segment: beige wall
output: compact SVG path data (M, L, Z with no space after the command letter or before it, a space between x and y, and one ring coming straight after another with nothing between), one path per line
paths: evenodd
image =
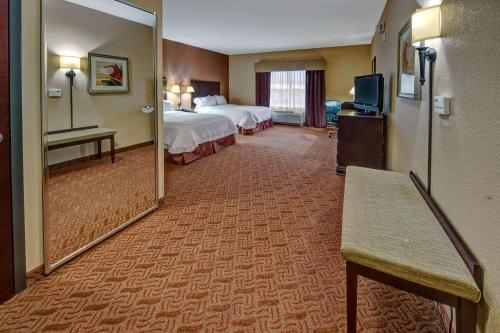
M352 97L349 92L353 86L353 80L354 76L367 74L371 73L370 45L361 45L357 46L337 47L277 52L250 54L229 56L229 91L231 103L255 105L255 75L254 64L264 59L291 59L324 58L327 66L326 71L326 99L337 99L343 101L352 101Z
M154 120L151 114L146 114L141 111L141 106L154 104L153 81L154 75L152 66L153 52L152 27L124 19L64 1L49 1L47 11L47 49L48 53L47 88L58 88L62 90L62 98L48 98L48 131L66 129L70 127L70 107L69 80L65 74L67 70L59 68L59 56L69 50L81 57L81 70L77 70L73 90L74 127L79 127L97 125L103 128L110 128L118 131L115 137L116 149L150 141L154 138ZM128 67L130 92L110 94L88 94L88 52L128 58ZM96 153L94 143L80 146L55 150L48 153L49 164L52 164ZM109 142L105 141L103 151L109 150ZM88 24L88 16L92 16L92 26Z
M22 96L23 108L23 146L25 209L26 266L29 271L43 264L43 231L42 208L42 184L41 135L40 56L40 1L34 0L22 0L22 86L23 92ZM158 113L159 121L159 137L163 137L161 91L162 59L162 35L160 23L157 32L157 43L158 47L157 62L158 104L160 108ZM162 6L162 0L132 0L144 8L149 8L157 13L157 21L161 22ZM164 197L163 162L163 149L159 144L159 180L160 197Z
M433 116L433 162L432 189L433 195L481 262L485 271L484 302L479 306L480 332L500 332L500 253L498 246L500 235L500 151L498 144L500 137L500 101L498 93L498 79L500 75L500 67L495 65L500 57L500 6L497 0L445 0L442 4L442 38L430 41L429 45L437 49L438 55L435 67L434 94L452 97L451 115L447 117ZM380 21L386 23L386 42L376 33L372 46L372 55L377 56L378 68L384 73L391 95L386 104L390 106L389 129L389 165L391 169L404 172L414 169L425 180L426 173L428 98L428 82L423 88L421 101L413 101L396 97L397 41L398 31L410 17L412 12L421 5L426 5L431 1L401 0L389 0Z

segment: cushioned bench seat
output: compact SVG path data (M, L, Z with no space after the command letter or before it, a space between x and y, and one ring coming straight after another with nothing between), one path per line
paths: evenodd
M102 140L110 140L110 151L112 164L115 162L115 136L117 132L116 130L104 128L93 127L91 128L74 130L60 131L56 133L52 133L47 136L47 140L48 150L52 150L89 143L97 142L98 151L97 156L100 160L102 157Z
M420 194L408 175L391 172L354 167L348 167L345 188L341 255L346 260L409 281L457 296L473 302L479 302L481 293L468 268L436 218Z
M104 128L92 128L90 129L80 130L76 131L72 131L48 135L48 145L49 147L76 142L110 136L114 135L118 132L116 130Z

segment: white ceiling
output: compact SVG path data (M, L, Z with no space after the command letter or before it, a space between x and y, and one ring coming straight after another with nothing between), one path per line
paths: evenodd
M148 12L141 10L139 10L129 5L117 1L89 0L65 0L68 2L72 3L93 9L102 12L115 16L146 25L153 26L154 22L154 16Z
M163 37L172 40L227 54L239 54L350 45L370 44L377 24L387 0L163 0Z

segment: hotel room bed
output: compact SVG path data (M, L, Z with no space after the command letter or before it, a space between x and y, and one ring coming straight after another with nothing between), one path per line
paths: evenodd
M197 107L194 111L204 114L215 114L229 116L238 128L240 133L246 135L250 135L263 130L271 126L272 126L272 114L271 109L267 107L226 104L227 105L205 106Z
M220 95L220 82L212 81L207 81L191 80L191 84L196 92L192 94L193 103L193 107L197 113L225 115L231 118L241 134L246 135L251 135L272 126L272 113L270 107L252 106L227 104L224 97ZM223 102L222 104L214 105L196 105L195 100L201 98L205 98L209 96L212 97L216 96L222 98Z
M224 115L191 113L189 112L171 111L164 111L163 115L164 131L164 146L172 158L174 164L188 164L198 159L215 153L227 146L234 144L236 141L235 135L238 131L232 120Z

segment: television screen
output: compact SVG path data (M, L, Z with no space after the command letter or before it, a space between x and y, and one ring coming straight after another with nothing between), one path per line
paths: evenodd
M354 82L355 90L355 100L354 102L356 107L372 112L377 112L381 111L383 104L383 78L382 74L377 74L373 75L361 76L355 78Z

